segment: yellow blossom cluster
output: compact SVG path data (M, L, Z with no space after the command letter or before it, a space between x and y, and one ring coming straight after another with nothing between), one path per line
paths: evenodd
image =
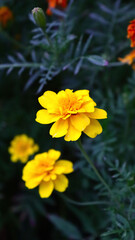
M23 170L23 174L22 178L25 182L26 187L30 189L32 189L38 186L39 186L39 193L42 199L43 198L48 198L51 194L54 189L60 192L64 192L68 186L68 180L65 174L69 174L69 173L73 172L73 163L67 160L58 160L61 154L60 152L53 149L51 149L47 152L42 153L36 155L33 160L29 161L26 165Z
M27 162L28 158L32 155L39 150L39 148L37 144L35 144L33 139L29 137L25 134L23 134L19 135L15 136L15 137L11 142L11 144L8 150L11 155L11 161L14 162L21 161L23 163Z
M57 93L51 91L47 91L38 99L40 104L44 109L37 111L36 121L42 124L49 124L55 122L52 126L50 130L50 135L55 138L57 138L65 136L65 141L75 141L79 139L82 133L82 131L91 138L95 138L97 135L102 133L102 127L97 119L104 119L108 117L106 111L95 107L96 103L93 100L89 95L89 90L80 90L73 92L73 90L67 89L65 91L63 90Z

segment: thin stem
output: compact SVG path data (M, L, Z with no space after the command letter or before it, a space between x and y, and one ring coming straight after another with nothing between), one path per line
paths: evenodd
M111 190L109 186L100 174L97 169L94 165L93 163L85 151L81 143L80 138L77 142L80 150L84 156L85 158L88 162L94 171L97 176L108 191L111 195L113 195Z
M50 38L47 34L45 30L42 29L43 33L44 33L45 37L47 40L50 46L52 46L52 42Z
M100 205L104 205L109 204L109 202L103 201L98 201L84 202L79 202L71 199L64 195L61 195L62 198L70 203L74 205L81 206L85 206L83 207L87 206Z

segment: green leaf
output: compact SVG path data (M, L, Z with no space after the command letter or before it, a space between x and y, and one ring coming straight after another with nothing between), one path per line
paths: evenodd
M101 66L107 66L108 65L108 61L99 56L95 55L90 55L92 56L88 56L84 59L86 59L90 62L96 65Z
M72 238L74 239L78 239L76 240L82 239L81 233L80 232L76 227L75 225L74 225L70 222L56 215L52 215L54 214L48 216L49 219L60 232L64 234L62 235L64 235L70 239Z

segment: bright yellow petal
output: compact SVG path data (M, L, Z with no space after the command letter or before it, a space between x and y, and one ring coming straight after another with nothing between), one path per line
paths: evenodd
M68 126L68 120L59 119L59 120L55 122L52 126L50 130L50 134L52 137L56 137L55 138L64 136L67 132Z
M66 140L64 141L75 141L79 139L81 135L81 131L80 131L75 128L74 127L70 122L69 127L69 128L66 135L64 139Z
M103 119L107 118L107 112L105 110L96 108L95 107L95 111L91 113L88 114L89 117L95 119Z
M46 91L42 96L38 98L38 100L42 107L43 106L45 108L49 109L51 111L52 109L52 112L56 112L54 110L56 109L57 99L57 94L55 92L51 91Z
M18 161L18 157L17 156L13 154L11 157L11 161L13 162L17 162Z
M42 181L39 187L39 193L41 198L48 198L51 194L54 188L54 185L52 181L50 181L46 182Z
M68 174L74 171L73 167L73 163L71 161L65 160L60 160L56 162L54 168L54 172L57 174L63 174L61 173L65 174Z
M72 115L70 118L71 122L74 127L75 128L80 131L83 131L86 127L87 126L90 124L90 119L86 116L88 115L82 114L75 114L77 115Z
M77 96L78 100L81 99L83 99L85 103L86 102L90 100L89 94L89 90L78 90L73 93Z
M86 89L82 90L79 90L75 91L75 94L78 96L82 96L80 97L85 96L89 96L89 90L84 90Z
M59 191L60 192L64 192L68 186L68 181L67 177L63 175L59 175L59 177L58 175L55 181L54 179L54 186L55 190Z
M54 160L60 159L59 158L61 154L61 152L59 151L53 150L55 149L50 149L48 152L48 157Z
M46 160L47 158L47 154L48 156L47 152L43 152L45 153L40 153L35 155L34 159L35 161L39 161L43 159Z
M58 120L59 118L60 117L54 114L49 114L47 110L41 109L43 110L39 110L37 113L36 118L35 120L41 124L49 124Z
M87 113L88 111L88 113L93 112L94 112L94 106L96 106L96 103L94 101L88 102L87 102L83 104L82 105L80 109L77 111L81 113L82 111L82 113L85 112Z
M84 131L85 134L92 138L95 138L97 135L102 133L102 127L98 121L94 119L91 119L90 125L86 127L86 129Z
M31 179L25 182L25 186L30 189L32 189L38 186L42 180L43 178L42 174L41 176L38 176Z

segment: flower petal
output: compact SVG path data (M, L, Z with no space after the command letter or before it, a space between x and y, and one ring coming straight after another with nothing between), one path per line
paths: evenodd
M49 114L47 110L41 109L43 110L39 110L37 113L35 121L39 122L41 124L49 124L58 120L60 117L54 114Z
M68 120L59 119L59 120L55 122L52 126L50 130L50 134L52 137L56 137L55 138L64 136L67 132L68 126Z
M50 181L46 182L42 181L39 187L39 193L41 198L48 198L51 194L54 188L54 185L52 181Z
M56 162L54 168L54 172L57 174L63 174L61 173L65 174L68 174L74 171L73 167L73 163L71 161L65 160L60 160Z
M60 159L59 158L61 154L61 152L59 151L53 150L55 149L50 149L48 152L48 157L54 160Z
M105 110L96 108L95 107L95 111L91 113L88 114L89 117L95 119L103 119L107 118L107 112Z
M42 107L43 106L45 108L46 108L50 111L48 112L52 111L50 112L55 112L57 103L57 94L55 92L51 91L46 91L42 96L38 98L38 100Z
M98 121L94 119L91 119L90 125L86 127L86 129L84 131L85 134L92 138L95 138L97 135L102 133L102 127Z
M83 131L86 127L87 126L90 124L90 119L86 116L88 115L82 114L75 114L77 115L72 115L70 118L71 122L74 127L75 128L80 131Z
M41 176L38 176L28 180L28 181L25 182L25 186L30 189L32 189L38 186L42 180L43 179L43 175L39 175Z
M85 112L89 112L87 113L94 112L94 106L96 106L96 103L94 101L90 101L88 102L87 102L83 104L82 105L80 109L77 111L81 113L82 111L82 113Z
M81 135L81 131L80 131L75 128L74 127L71 123L70 121L69 126L69 128L66 135L64 139L66 140L64 141L74 141L78 140Z
M60 192L64 192L68 186L68 181L67 177L63 175L59 175L59 177L58 175L55 181L54 179L54 189Z

